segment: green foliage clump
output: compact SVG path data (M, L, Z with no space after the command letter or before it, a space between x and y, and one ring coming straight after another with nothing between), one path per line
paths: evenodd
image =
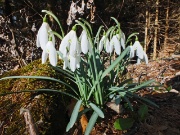
M31 92L29 93L17 93L0 96L0 120L3 124L2 129L2 134L6 135L15 134L19 135L20 134L24 134L27 132L24 117L23 115L20 115L20 108L26 108L30 109L32 116L40 134L52 134L63 133L67 122L65 115L65 104L67 103L68 99L57 93L49 92ZM44 89L49 88L63 90L67 89L63 85L44 80L32 79L27 79L21 78L23 79L9 79L0 81L0 94L11 92L15 92L23 90L34 90L42 88ZM4 74L0 77L1 78L8 76L44 76L57 78L61 80L65 81L65 78L60 74L56 73L52 67L47 64L41 64L41 60L37 60L20 69L14 71L10 71ZM62 64L61 60L58 64Z

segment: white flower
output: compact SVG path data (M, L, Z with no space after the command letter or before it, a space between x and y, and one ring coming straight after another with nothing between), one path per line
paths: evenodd
M48 41L44 50L43 49L42 58L42 63L43 65L46 61L49 54L49 60L51 64L51 65L56 66L57 64L57 55L56 50L52 41Z
M48 23L47 22L43 22L38 32L37 36L36 45L37 47L41 47L43 51L45 49L46 43L47 45L49 35L48 32L52 31ZM55 39L53 34L49 36L52 36L52 40L55 45Z
M143 59L143 52L144 52L142 47L139 41L135 41L135 44L134 42L133 47L136 52L136 56L141 59Z
M120 55L121 51L121 48L120 43L116 35L113 35L112 39L110 41L110 53L112 53L114 47L116 54Z
M146 53L144 52L142 47L139 41L136 40L134 44L132 45L134 46L130 46L130 56L128 57L133 58L134 56L134 51L136 51L136 56L138 57L137 60L137 64L140 64L141 61L145 61L146 64L148 64L148 58Z
M81 67L79 66L80 60L81 47L78 41L77 35L75 31L76 30L71 30L63 39L60 45L59 51L63 54L62 58L64 62L63 69L66 69L67 67L71 69L72 72L73 70L73 73L76 69L77 68Z
M126 38L125 40L125 35L121 29L120 35L119 33L117 34L116 35L118 39L119 41L120 39L120 44L124 50L125 48L125 42Z
M90 50L90 46L89 42L86 31L84 30L83 29L80 40L81 44L81 49L84 54L88 54L86 53Z
M70 55L73 55L71 56L75 55L76 52L80 53L81 52L79 43L78 42L77 36L75 31L73 30L71 30L63 39L61 42L59 50L63 55L63 57L67 57L68 52L70 52Z

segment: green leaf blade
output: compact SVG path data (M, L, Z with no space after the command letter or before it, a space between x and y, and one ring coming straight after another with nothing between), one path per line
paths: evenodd
M91 103L89 104L94 111L100 116L98 117L104 118L104 114L99 107L98 108L95 104Z
M97 120L98 116L98 115L94 110L94 113L92 115L86 128L85 135L89 135L93 128Z
M70 121L67 126L66 128L66 132L70 130L68 129L71 129L76 121L78 116L79 110L81 106L82 102L82 100L79 100L76 104L73 111L71 115Z

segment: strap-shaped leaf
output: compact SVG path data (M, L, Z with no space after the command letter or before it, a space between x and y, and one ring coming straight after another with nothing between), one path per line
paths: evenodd
M86 128L85 135L89 135L93 128L97 120L98 116L98 114L94 111L92 115Z
M141 88L148 87L148 85L152 83L153 82L155 81L153 80L149 80L145 82L143 82L143 83L139 85L134 88L129 89L128 91L134 92Z
M36 79L49 80L58 82L68 87L76 93L77 96L78 94L74 88L73 88L68 84L67 83L57 79L49 77L41 76L8 76L10 77L5 77L0 79L1 82L1 80L10 79L14 79L25 78L29 79L27 78L32 79Z
M98 107L94 104L93 103L89 103L89 104L94 111L102 118L104 118L104 114L99 107Z
M115 66L126 56L126 54L129 52L130 48L131 47L127 47L117 59L116 57L116 60L104 71L101 77L101 81Z
M66 128L66 132L70 130L68 129L71 129L76 121L78 116L79 110L81 106L82 100L79 100L76 104L73 111L71 115L70 122L68 124Z
M24 90L12 92L1 93L0 96L5 96L11 94L25 93L39 92L55 92L70 96L71 97L77 100L79 99L71 94L64 92L60 90L48 89L37 89L35 90Z

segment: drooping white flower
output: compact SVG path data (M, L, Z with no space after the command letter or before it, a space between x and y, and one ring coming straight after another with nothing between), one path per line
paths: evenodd
M120 55L121 51L121 48L120 43L116 35L113 35L112 39L110 41L110 52L111 54L114 48L116 53L116 54Z
M143 48L138 40L137 36L136 39L136 40L134 44L132 45L134 46L130 46L130 56L128 57L133 58L134 56L134 52L136 52L137 60L137 64L140 64L141 61L145 61L146 64L148 64L148 59L147 55L144 51Z
M143 59L143 52L144 52L142 47L139 41L135 41L135 44L134 42L133 47L136 52L136 56L141 59Z
M42 63L43 65L46 61L49 54L49 60L51 64L51 65L56 66L57 64L57 55L56 50L52 41L48 41L46 45L44 51L43 49L42 58Z
M52 42L55 44L55 39L53 34L49 35L49 32L52 31L48 23L47 23L45 18L44 17L43 22L39 30L38 31L37 35L36 44L37 47L41 47L42 49L43 50L44 50L46 45L48 41L49 36L53 37L52 38Z
M84 54L87 54L88 50L89 52L90 46L89 41L87 35L87 34L85 30L83 30L81 36L80 43L81 41L81 49Z
M71 31L64 37L60 45L59 51L63 54L62 58L64 62L63 69L66 69L67 67L71 69L71 71L75 72L74 71L81 66L79 66L80 59L81 47L78 41L77 35L75 29L75 27L73 27Z
M59 50L63 55L63 57L67 57L68 52L70 52L70 55L74 55L77 51L78 52L80 53L81 49L80 51L80 45L79 45L77 36L75 31L73 30L71 30L62 40L60 45Z
M120 41L120 44L124 50L125 48L125 42L126 38L125 40L125 35L121 29L119 34L118 32L116 35L119 41Z

